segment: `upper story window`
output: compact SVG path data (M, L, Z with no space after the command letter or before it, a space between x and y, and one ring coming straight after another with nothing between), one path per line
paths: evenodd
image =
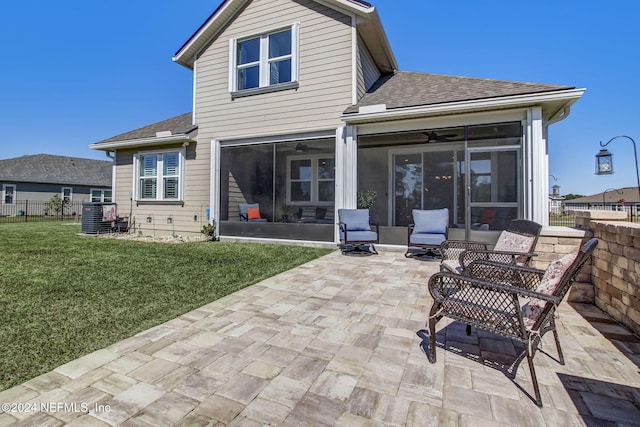
M16 186L12 184L4 184L3 187L3 192L2 203L6 205L14 205L16 201Z
M141 201L180 201L183 197L182 193L184 166L184 150L171 151L140 153L135 156L136 158L134 163L136 167L135 176L135 199Z
M286 89L297 83L298 75L298 56L297 52L298 40L298 23L289 27L245 38L234 39L230 40L230 85L229 90L237 95L258 93L275 89Z

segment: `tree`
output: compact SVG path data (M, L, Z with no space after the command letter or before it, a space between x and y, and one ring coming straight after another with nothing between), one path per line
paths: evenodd
M574 194L570 194L572 193L565 195L565 200L571 200L579 198L585 197L584 195Z
M54 194L49 201L45 203L45 213L54 213L58 216L61 212L64 213L64 208L70 204L70 201L67 199L62 199L59 194Z

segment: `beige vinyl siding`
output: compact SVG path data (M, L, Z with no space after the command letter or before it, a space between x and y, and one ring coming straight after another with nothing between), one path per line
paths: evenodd
M368 50L361 39L358 37L358 46L357 62L358 64L357 75L358 101L366 92L381 76L381 74L374 62Z
M180 234L192 234L199 233L202 227L206 222L206 209L209 205L210 169L210 143L192 143L186 148L183 190L184 206L178 204L144 203L137 204L134 199L132 205L129 198L134 186L134 171L133 158L134 154L173 148L180 149L180 145L173 147L147 147L143 150L134 150L118 151L116 158L116 186L114 194L114 200L118 205L118 215L128 217L131 210L130 224L135 223L136 231L140 230L144 234L151 234L165 235L173 233ZM146 223L146 217L152 217L152 223ZM172 217L172 224L167 223L168 217Z
M200 137L209 140L214 138L223 140L227 137L279 133L284 133L288 131L323 128L342 125L339 118L344 109L351 104L351 17L310 0L253 0L197 60L196 86L197 90L195 107ZM258 34L291 25L299 21L299 88L232 99L229 90L229 40Z

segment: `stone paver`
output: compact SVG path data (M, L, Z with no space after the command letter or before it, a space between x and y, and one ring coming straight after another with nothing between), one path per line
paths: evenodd
M15 404L0 411L0 427L20 425L69 426L419 426L429 425L470 426L640 425L640 341L594 306L563 303L559 309L558 329L567 364L559 365L551 333L544 337L542 350L534 360L545 408L538 408L530 398L533 390L526 360L512 374L506 369L522 348L510 341L479 330L467 337L464 324L445 319L438 324L437 364L429 364L424 352L428 347L428 333L424 325L432 301L427 290L428 277L438 270L438 262L406 259L400 253L386 252L370 257L342 256L336 252L261 282L103 349L68 363L0 394L0 403Z

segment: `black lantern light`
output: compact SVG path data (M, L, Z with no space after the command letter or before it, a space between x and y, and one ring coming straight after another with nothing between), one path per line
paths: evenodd
M612 159L612 155L609 151L605 149L601 149L597 155L596 153L596 169L595 174L600 175L613 174Z
M640 199L640 173L638 165L637 150L636 144L633 138L625 135L619 135L612 138L608 141L606 143L600 142L601 149L597 155L596 153L596 174L599 175L613 174L612 161L612 154L604 148L615 139L622 138L628 139L633 145L633 151L635 162L636 176L639 195L639 201Z

